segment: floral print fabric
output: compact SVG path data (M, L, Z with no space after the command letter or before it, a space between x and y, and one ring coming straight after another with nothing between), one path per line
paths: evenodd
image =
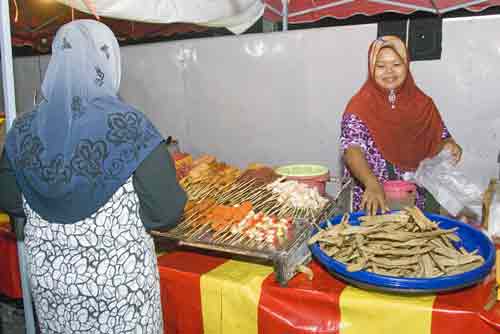
M6 138L5 148L10 164L16 175L16 180L26 200L39 215L48 221L64 224L72 224L93 214L123 185L136 169L163 140L163 136L143 113L120 99L117 95L121 76L121 65L119 45L112 31L104 24L94 20L76 20L62 26L58 31L53 41L52 54L42 85L43 101L31 111L23 114L16 119Z
M100 334L158 334L163 333L162 316L159 287L159 277L153 240L145 230L139 216L139 201L133 187L132 177L116 192L106 204L90 217L73 224L55 224L44 220L24 201L24 208L27 215L27 224L25 230L25 242L28 258L28 271L37 315L42 334L81 334L85 333Z

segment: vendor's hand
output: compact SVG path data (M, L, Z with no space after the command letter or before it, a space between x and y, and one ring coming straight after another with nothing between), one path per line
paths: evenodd
M383 213L390 210L389 209L386 203L385 194L383 188L379 182L375 181L374 182L368 183L365 188L361 203L361 208L365 211L367 215L376 215L379 210Z
M452 138L448 138L444 140L443 141L443 145L442 150L447 150L451 152L453 159L453 164L455 165L461 160L462 154L462 149Z

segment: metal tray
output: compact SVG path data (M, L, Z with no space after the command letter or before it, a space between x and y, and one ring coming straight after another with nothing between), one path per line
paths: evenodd
M296 219L293 223L294 226L291 233L284 242L278 245L274 248L264 247L251 247L247 245L239 244L229 244L225 242L219 242L212 240L213 232L209 231L189 235L176 232L176 227L166 232L154 231L150 231L154 237L165 238L176 241L179 246L185 246L197 249L219 252L231 255L236 255L251 259L262 260L273 265L275 273L275 277L281 286L286 286L289 280L295 276L301 267L308 264L312 258L307 242L311 236L313 228L313 223L309 221L301 219ZM329 205L325 207L318 217L331 217L340 213L349 211L351 203L352 191L352 184L350 181L345 183L338 192L335 197L331 198Z
M286 286L288 281L297 273L297 266L305 265L311 261L311 254L306 242L310 238L312 230L309 223L305 221L294 221L294 226L293 231L286 241L274 249L268 248L264 248L260 249L238 245L230 245L222 243L218 243L211 240L211 234L209 233L200 238L185 238L181 235L174 234L169 232L152 231L152 236L166 238L177 241L179 246L184 246L229 254L239 255L252 258L265 260L272 263L276 275L276 279L282 286Z

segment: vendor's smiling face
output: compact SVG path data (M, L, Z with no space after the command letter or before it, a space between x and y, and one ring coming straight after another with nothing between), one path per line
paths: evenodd
M397 53L391 48L386 47L381 49L377 57L374 67L373 76L376 83L381 87L385 89L395 89L401 86L406 78L407 72L407 68L405 63Z

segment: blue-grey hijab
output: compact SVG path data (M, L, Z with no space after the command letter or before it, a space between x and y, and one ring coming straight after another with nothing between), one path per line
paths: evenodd
M32 111L18 117L7 135L5 147L9 161L16 174L17 182L28 204L43 218L54 223L74 223L93 214L123 185L141 163L163 140L161 135L143 114L119 99L117 95L120 83L121 71L119 45L111 30L105 25L93 20L77 20L62 26L56 34L52 47L52 55L42 86L42 92L45 100Z

